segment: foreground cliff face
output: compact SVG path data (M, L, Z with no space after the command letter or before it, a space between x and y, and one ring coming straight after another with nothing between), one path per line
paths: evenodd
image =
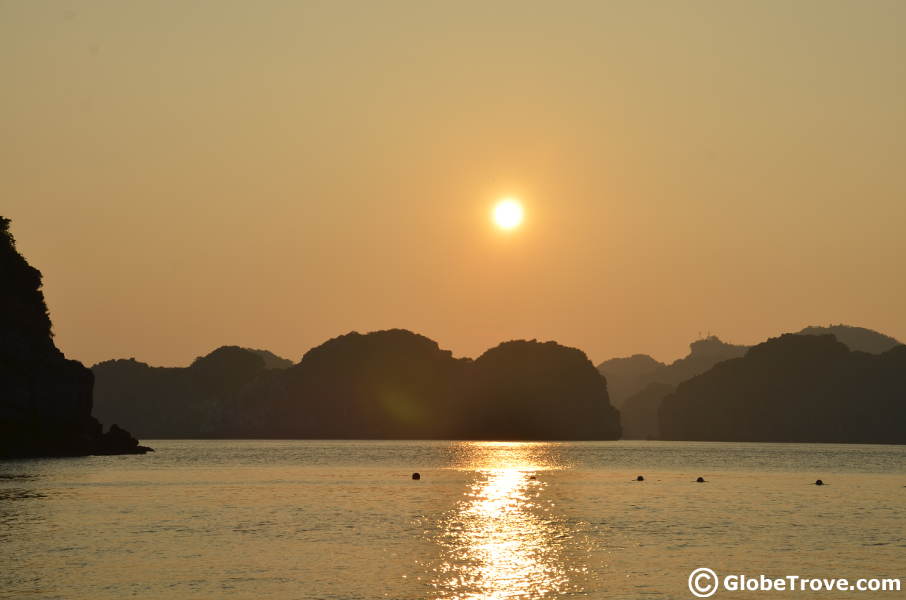
M405 330L396 329L362 334L354 332L332 339L306 353L298 364L286 369L266 369L254 352L238 348L222 348L184 368L156 368L134 361L109 361L93 367L98 381L96 397L100 412L150 437L355 438L374 439L616 439L619 435L619 418L609 401L605 382L582 352L556 344L520 341L501 344L475 361L455 358L431 339Z
M126 432L115 426L104 434L100 423L91 416L93 379L92 373L78 362L66 359L53 343L50 320L41 290L41 273L30 265L16 250L7 219L0 217L0 337L0 457L63 456L98 454L136 453L147 451Z
M682 383L662 400L659 417L661 439L720 441L904 443L906 437L906 346L898 346L879 355L853 351L830 335L818 336L788 334L753 347L744 357L720 363L709 371Z

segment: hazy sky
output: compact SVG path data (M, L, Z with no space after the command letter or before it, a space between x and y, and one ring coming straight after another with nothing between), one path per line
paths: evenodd
M640 352L671 361L702 331L744 344L811 324L850 323L906 339L906 1L537 2L72 1L0 0L0 213L11 218L20 251L45 275L45 290L60 349L85 363L130 355L153 364L182 365L222 344L264 347L296 360L311 346L345 332L401 327L424 333L458 355L473 356L507 338L551 339L584 349L593 361ZM488 218L496 197L522 197L526 212L525 226L504 235Z

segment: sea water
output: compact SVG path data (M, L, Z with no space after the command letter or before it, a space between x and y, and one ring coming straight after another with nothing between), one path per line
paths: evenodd
M906 568L906 446L634 442L540 443L404 441L159 441L144 441L158 451L150 455L0 461L0 598L120 599L129 598L371 599L690 598L688 580L691 570L706 566L721 576L728 574L838 578L901 578ZM813 592L780 594L718 591L717 598L906 597L906 593Z

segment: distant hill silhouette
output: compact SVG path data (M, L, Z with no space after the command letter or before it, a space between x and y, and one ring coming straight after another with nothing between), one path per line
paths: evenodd
M675 390L675 386L671 384L654 382L648 384L645 388L626 399L620 411L622 421L623 439L659 439L659 410L662 399Z
M681 382L706 371L722 361L742 356L749 347L725 343L716 336L710 336L690 343L690 354L636 380L638 384L645 384L623 400L621 407L623 422L624 437L628 439L655 439L659 438L658 411L661 400Z
M619 436L619 415L609 403L606 385L583 352L551 342L521 341L507 342L487 352L477 360L459 359L430 339L405 330L397 329L362 334L354 332L329 340L307 352L298 364L284 370L266 370L255 353L237 348L221 348L185 368L156 368L130 360L109 361L95 366L99 409L151 437L252 437L405 439L614 439Z
M886 335L870 329L840 324L826 327L818 326L809 326L797 333L804 335L822 335L833 334L836 339L844 344L851 350L860 351L875 354L881 354L901 344L898 340Z
M598 365L598 371L606 377L613 404L619 408L622 407L627 398L638 393L652 383L659 383L675 385L693 376L704 372L719 362L743 355L749 347L725 343L715 336L710 336L691 343L688 355L668 365L659 362L647 355L638 354L627 358L617 358L606 361Z
M662 439L727 441L818 442L906 443L906 346L897 346L879 355L851 350L832 335L819 336L786 334L753 347L743 357L723 362L707 372L682 383L662 400L659 417Z
M10 220L0 216L0 457L70 456L96 454L140 453L146 451L129 433L114 425L105 434L100 423L91 416L93 374L79 362L66 359L53 343L50 319L41 289L43 276L16 250L15 241L9 229Z
M706 371L721 361L742 356L749 347L725 343L716 336L709 336L689 344L689 354L667 365L652 358L646 354L638 354L625 358L613 358L598 365L598 370L606 380L614 406L618 407L622 416L623 437L627 439L658 439L658 425L657 412L661 399L673 390L678 383Z
M638 354L628 357L614 358L603 362L597 366L598 371L605 377L612 403L619 408L626 399L639 391L654 380L652 379L667 366L648 355Z

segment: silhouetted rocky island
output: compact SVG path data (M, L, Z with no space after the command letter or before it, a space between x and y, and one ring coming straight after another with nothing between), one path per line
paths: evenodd
M616 439L620 436L619 415L610 404L605 382L583 352L551 342L510 341L486 352L476 360L455 358L431 339L405 330L396 329L362 334L354 332L329 340L307 352L297 364L285 369L267 369L254 352L236 347L222 348L184 368L156 368L129 359L96 364L98 414L115 419L148 437L356 438L379 439Z
M542 343L533 340L505 342L485 352L469 368L469 389L466 395L470 422L463 436L478 439L535 439L596 440L619 439L621 432L619 412L610 404L606 381L582 351L552 342Z
M330 340L308 351L298 365L285 372L287 397L285 419L294 426L293 437L380 438L443 438L452 435L463 418L460 407L463 378L470 361L454 358L451 352L440 349L437 342L405 330L396 329L362 334L353 332Z
M53 343L50 319L41 289L42 277L38 270L30 266L16 249L14 239L9 229L10 221L0 216L0 347L0 458L142 453L149 450L138 443L129 433L114 424L106 433L99 422L91 416L93 373L77 361L66 359Z
M722 362L707 372L682 383L662 400L659 416L661 438L675 440L793 442L906 443L906 346L900 345L879 354L853 351L832 335L801 335L787 334L753 347L743 357Z

